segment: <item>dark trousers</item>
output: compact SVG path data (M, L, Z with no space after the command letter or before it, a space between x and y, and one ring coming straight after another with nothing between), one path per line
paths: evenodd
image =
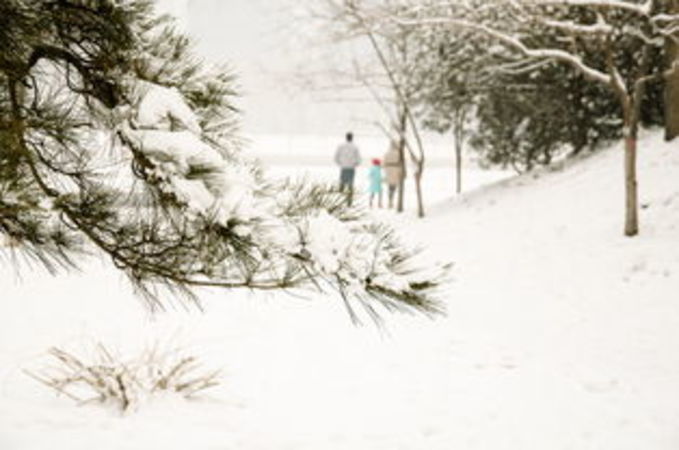
M392 208L393 206L393 200L399 186L390 184L388 186L388 208Z
M355 175L355 168L342 168L340 172L340 180L339 189L341 193L347 191L347 205L351 206L353 198L353 187Z

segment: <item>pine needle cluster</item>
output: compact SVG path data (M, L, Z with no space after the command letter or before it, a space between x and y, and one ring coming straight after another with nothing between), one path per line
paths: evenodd
M175 29L170 18L154 14L151 2L138 0L7 0L0 3L0 179L0 235L4 240L0 255L28 255L51 269L79 265L84 253L103 253L127 276L152 308L163 308L169 293L197 301L196 287L246 288L255 290L329 288L339 291L353 318L358 319L351 302L358 301L373 319L379 317L378 307L435 314L443 311L435 292L446 278L447 266L429 264L419 268L413 262L414 252L401 243L389 228L371 223L360 209L348 208L333 187L290 181L278 184L267 180L264 170L241 155L235 78L228 68L211 66L195 57L190 40ZM150 97L159 92L174 101L171 113L162 115L163 125L151 127L139 115L140 104ZM346 238L326 245L322 238L328 226ZM166 147L149 149L147 136L165 136ZM206 206L205 198L214 200L218 207ZM194 162L197 153L204 162Z

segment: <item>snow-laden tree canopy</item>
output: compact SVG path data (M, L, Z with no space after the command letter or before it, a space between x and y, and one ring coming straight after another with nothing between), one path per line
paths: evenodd
M431 28L442 27L456 35L494 42L486 51L500 62L478 71L481 76L485 72L533 73L544 64L562 64L587 80L605 87L618 103L620 111L621 133L625 138L625 208L624 235L632 237L639 233L637 177L636 173L637 143L642 103L647 96L648 84L663 82L676 86L679 67L677 52L679 45L679 5L673 0L399 0L385 2L375 0L327 0L343 5L351 11L355 27L385 34L389 29L402 27ZM668 89L666 99L674 99L673 89ZM675 133L668 130L668 138ZM676 108L666 108L671 113Z
M312 287L337 289L355 319L355 300L373 317L378 317L376 306L433 313L442 311L434 293L446 274L445 266L415 264L415 252L402 245L389 228L366 219L359 210L345 206L343 198L331 188L300 182L270 182L262 169L239 154L238 114L232 104L234 80L227 69L210 67L192 56L189 39L177 32L167 17L155 17L150 2L130 0L4 0L0 5L0 189L0 254L7 256L18 252L35 257L52 270L80 262L79 251L101 250L126 274L152 306L162 306L162 288L194 297L192 288L206 286L229 288L271 289Z

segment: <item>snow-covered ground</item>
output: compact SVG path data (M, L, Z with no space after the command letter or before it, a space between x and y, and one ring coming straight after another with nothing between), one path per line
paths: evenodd
M537 449L673 450L679 447L679 214L679 144L663 143L659 133L647 134L640 146L641 235L633 239L622 237L622 153L619 145L561 169L505 180L451 200L452 181L441 173L424 186L433 204L425 221L379 212L381 218L391 218L412 239L423 243L435 258L455 261L453 279L445 294L448 316L433 320L412 316L387 316L385 329L352 326L338 298L307 292L304 298L282 294L204 291L205 313L174 303L167 312L150 317L124 280L104 262L88 264L83 273L52 278L25 266L20 281L3 260L0 312L0 450L238 449L465 450ZM159 342L168 342L202 358L207 368L223 368L222 384L206 398L190 402L166 397L125 416L94 405L78 407L38 385L21 371L40 366L45 350L53 344L80 354L98 340L125 355ZM310 168L334 180L335 170Z

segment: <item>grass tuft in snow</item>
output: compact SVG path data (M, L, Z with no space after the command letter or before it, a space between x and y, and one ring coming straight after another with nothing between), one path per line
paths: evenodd
M87 360L56 347L50 348L47 353L51 362L38 371L23 371L30 377L58 393L75 401L79 405L98 403L111 406L123 412L136 408L145 401L164 393L174 393L186 398L191 398L203 391L219 384L219 371L204 371L195 356L182 356L178 351L160 352L155 348L142 352L140 356L130 361L125 361L114 355L103 344L98 344L91 358Z

